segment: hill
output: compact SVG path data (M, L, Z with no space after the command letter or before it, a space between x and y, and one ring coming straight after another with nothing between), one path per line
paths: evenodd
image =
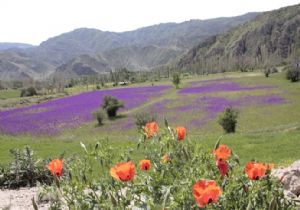
M81 55L87 55L97 60L96 62L105 63L105 65L99 65L92 71L101 72L111 69L125 67L131 70L148 70L157 66L167 64L185 52L197 43L211 36L218 34L238 25L250 20L257 16L258 13L249 13L245 15L234 17L219 18L207 20L192 20L181 23L169 23L156 25L122 33L106 32L94 29L81 28L49 39L38 46L33 48L12 50L7 55L9 62L14 60L14 54L22 53L34 64L37 60L50 68L40 69L41 74L33 74L26 68L20 66L19 71L29 75L34 78L41 78L42 76L64 71L65 76L78 75L73 70L73 62L77 60L81 60L81 66L87 66L92 65L85 59L82 60ZM6 72L10 70L2 67L0 71L11 75L10 78L14 78L12 73ZM0 79L6 79L7 77L3 78L1 73ZM80 75L85 72L80 71Z
M33 45L22 43L12 43L2 42L4 43L0 43L0 51L8 50L11 49L25 49L34 47Z
M212 72L219 72L227 70L237 70L246 71L255 68L274 66L294 62L300 62L294 59L299 58L300 42L300 5L296 5L264 13L258 16L253 20L245 23L220 35L214 36L202 42L192 49L179 60L176 64L177 68L188 69L194 71L199 71L204 74L206 70Z

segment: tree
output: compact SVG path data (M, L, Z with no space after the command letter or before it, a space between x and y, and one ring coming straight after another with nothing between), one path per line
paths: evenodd
M237 122L238 112L234 109L231 107L227 107L222 114L219 119L219 123L223 128L226 133L234 133L235 131L236 126Z
M287 70L286 77L286 78L292 82L297 82L299 80L300 76L300 71L298 67L289 66Z
M118 109L124 107L124 103L116 98L112 96L108 95L106 96L104 96L102 107L107 113L107 116L110 118L116 117Z
M180 74L178 73L174 73L173 76L173 83L175 86L177 90L179 87L180 82L181 78L180 80Z

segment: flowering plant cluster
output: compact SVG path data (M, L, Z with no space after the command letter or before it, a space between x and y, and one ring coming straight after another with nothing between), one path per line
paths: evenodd
M71 209L197 209L201 208L212 209L295 209L294 203L284 197L280 181L269 175L274 165L255 161L248 162L245 166L240 164L238 157L231 148L217 141L214 149L206 150L195 140L189 140L185 127L179 126L173 130L165 120L165 128L161 129L156 122L147 123L141 133L141 137L136 148L120 151L120 156L116 157L113 152L114 148L110 146L108 141L101 141L89 149L85 145L81 144L85 152L85 157L79 157L72 162L66 163L62 160L53 160L47 167L56 178L56 185L52 186L56 189L59 199L52 201L52 207L67 206Z

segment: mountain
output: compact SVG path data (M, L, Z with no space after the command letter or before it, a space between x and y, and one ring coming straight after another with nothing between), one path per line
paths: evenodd
M5 56L0 56L1 62L11 63L19 68L13 71L5 65L0 67L0 79L5 79L9 78L14 79L13 72L17 72L16 77L22 72L33 78L38 79L50 74L54 75L59 74L66 77L73 76L80 76L94 72L98 73L108 71L117 68L127 67L130 70L149 70L156 67L170 63L196 44L212 36L216 35L255 18L259 13L249 13L241 16L220 18L205 20L192 20L181 23L170 23L160 24L122 33L106 32L95 29L82 28L51 38L35 47L24 49L10 49ZM20 60L20 53L27 62L33 63L24 65L23 60ZM31 69L31 66L38 66L42 69Z
M0 51L8 50L11 49L25 49L34 47L33 45L22 43L12 43L2 42L4 43L0 43Z
M21 80L31 78L45 78L49 76L49 72L53 71L54 67L49 64L34 59L30 57L26 54L25 53L9 51L10 52L0 52L0 76L1 80Z
M205 73L208 71L213 72L218 72L228 70L238 70L245 71L261 67L281 65L295 61L296 57L300 58L300 5L295 5L264 13L257 16L254 20L247 22L220 35L210 37L193 48L183 56L179 60L176 64L177 68Z

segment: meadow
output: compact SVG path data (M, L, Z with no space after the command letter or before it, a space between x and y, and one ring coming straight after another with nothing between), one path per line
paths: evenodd
M171 126L181 125L187 127L187 138L195 144L201 144L205 150L210 150L218 138L222 135L222 142L230 146L241 157L241 161L244 163L254 158L260 161L271 162L281 165L287 165L300 158L300 154L297 149L300 145L300 87L299 83L289 83L281 73L273 74L268 78L258 73L226 73L213 75L196 77L184 79L178 90L173 87L170 81L151 84L143 84L138 86L85 92L52 100L46 102L25 107L6 110L0 112L0 143L1 147L0 154L0 163L4 164L10 161L9 149L16 148L21 148L25 145L29 145L36 153L37 157L57 157L63 152L68 156L82 153L80 142L90 145L94 145L96 141L103 141L107 139L117 154L122 150L135 146L139 137L134 121L134 116L138 113L150 113L156 116L158 123L162 128L164 119L168 119ZM103 95L112 95L125 102L125 108L121 109L118 118L114 120L105 120L103 126L98 126L91 113L100 107ZM219 115L227 106L231 106L239 110L237 130L235 134L224 134L217 121ZM139 152L134 156L139 159Z

